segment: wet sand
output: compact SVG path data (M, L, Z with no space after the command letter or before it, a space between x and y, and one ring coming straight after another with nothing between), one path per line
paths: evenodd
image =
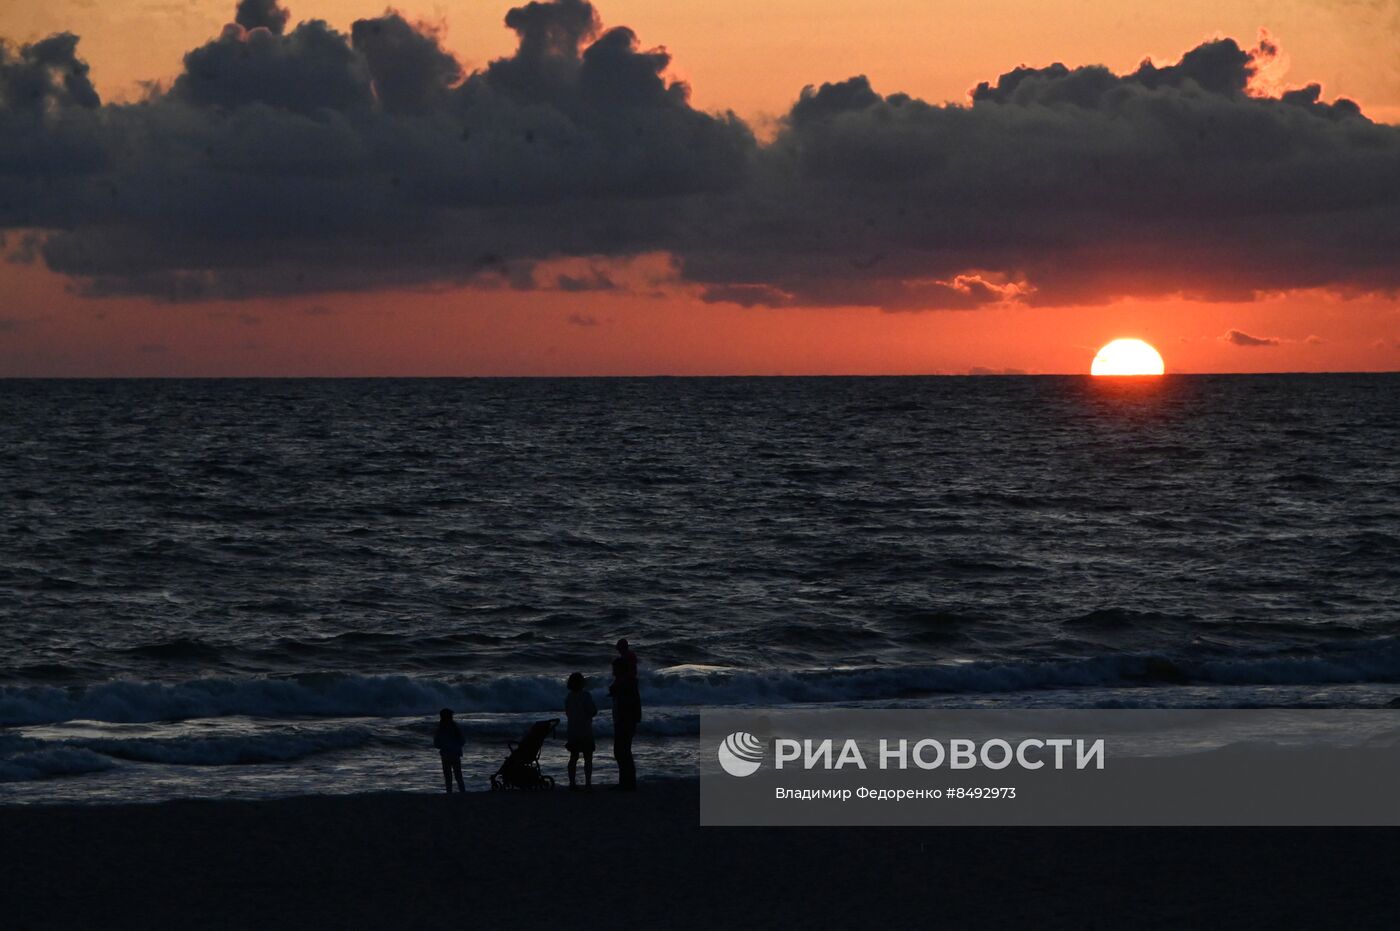
M1400 829L755 829L698 827L698 784L652 782L637 792L331 796L248 802L175 802L156 805L0 808L0 923L9 928L452 928L494 926L812 927L1257 928L1313 927L1388 928L1395 924L1394 878L1400 865Z

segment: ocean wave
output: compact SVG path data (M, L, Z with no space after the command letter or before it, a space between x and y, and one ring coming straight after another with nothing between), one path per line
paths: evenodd
M1202 654L1124 653L1033 661L978 661L909 666L760 672L687 667L653 676L647 694L653 704L694 705L787 704L911 698L933 694L978 694L1058 689L1200 684L1205 685L1327 685L1400 681L1400 638L1380 638L1324 648L1304 655L1238 653L1212 656Z
M688 666L653 671L643 678L644 702L653 707L764 705L894 699L941 693L987 693L1059 688L1199 684L1246 685L1338 684L1400 681L1400 638L1388 637L1328 645L1305 654L1248 652L1114 653L1033 661L1026 660L946 662L923 665L767 670ZM558 713L564 694L562 675L526 675L450 680L400 675L370 676L326 673L280 678L204 678L174 683L116 680L84 687L0 686L0 726L31 725L77 720L132 723L241 715L253 717L378 717L430 715L445 706L467 713Z
M0 726L54 723L73 720L134 723L244 715L254 717L322 716L329 717L417 715L446 706L460 706L467 696L460 685L407 676L361 676L345 674L313 674L282 678L203 678L173 683L122 679L77 688L0 686ZM552 678L553 692L562 691Z
M63 746L56 746L24 751L0 758L0 782L19 782L105 771L119 765L116 761L88 749Z
M367 728L354 727L323 731L303 731L260 734L147 739L103 738L80 740L80 748L122 760L195 766L242 765L287 762L323 753L360 747L374 741L375 735Z
M0 737L0 782L20 782L111 770L123 762L150 763L183 766L216 766L285 763L328 752L358 748L378 740L371 728L357 727L326 729L295 728L256 733L147 738L90 736L47 739L9 735Z

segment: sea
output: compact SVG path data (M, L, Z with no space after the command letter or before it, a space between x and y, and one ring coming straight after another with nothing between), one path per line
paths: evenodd
M1400 697L1400 375L1167 376L1159 378L1017 377L0 381L0 803L96 803L442 789L431 733L439 708L453 708L466 735L466 781L480 790L530 723L560 716L569 673L583 672L599 705L597 781L613 782L607 690L614 640L626 636L640 658L644 716L635 746L642 780L694 774L703 708L923 707L966 708L1388 707ZM540 756L545 772L563 777L563 728Z

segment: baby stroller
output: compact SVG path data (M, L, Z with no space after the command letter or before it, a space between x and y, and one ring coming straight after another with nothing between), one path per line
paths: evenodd
M545 739L553 733L560 719L556 718L532 724L520 742L508 742L509 755L498 770L491 778L492 789L553 789L554 782L552 778L541 773L538 758Z

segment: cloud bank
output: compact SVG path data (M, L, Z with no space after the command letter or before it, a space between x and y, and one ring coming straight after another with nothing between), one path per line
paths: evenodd
M37 256L91 295L140 294L174 300L468 283L523 288L612 287L606 273L584 282L538 274L543 262L669 254L679 279L707 300L766 306L876 305L893 311L968 307L1007 302L1062 305L1171 294L1222 301L1293 289L1394 293L1400 286L1400 127L1371 122L1350 100L1325 101L1317 84L1267 97L1250 87L1254 73L1276 53L1269 41L1247 51L1231 38L1204 43L1175 62L1118 75L1102 67L1019 67L974 88L966 104L937 104L877 90L862 76L805 88L766 144L732 113L705 113L690 106L688 87L666 76L670 57L624 27L606 28L587 0L538 0L510 10L504 21L519 39L515 53L470 73L441 46L437 33L394 12L355 22L345 34L318 20L297 23L275 0L241 0L223 34L187 54L180 75L136 104L102 104L71 33L0 49L0 229L46 231Z
M1221 340L1236 346L1247 348L1274 347L1280 344L1280 339L1269 337L1256 337L1236 329L1230 329L1222 336Z

